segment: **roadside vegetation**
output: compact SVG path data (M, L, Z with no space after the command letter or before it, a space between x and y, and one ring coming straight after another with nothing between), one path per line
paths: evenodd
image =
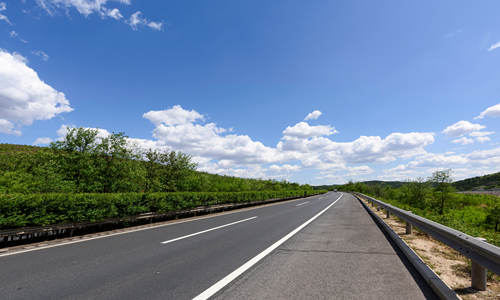
M369 185L364 183L357 183L351 182L347 184L333 187L339 190L358 192L368 195L416 214L473 236L486 238L490 243L500 246L500 197L489 195L456 193L451 181L451 170L437 171L428 179L419 178L409 181L397 188L382 184Z
M173 151L143 150L132 147L127 143L127 137L122 133L116 133L100 138L97 130L81 128L73 128L68 130L63 140L52 143L49 147L41 147L0 144L0 229L83 221L98 221L108 218L123 217L148 212L165 212L205 205L235 202L244 202L312 195L324 192L312 189L309 185L301 185L285 181L250 179L217 175L196 171L197 166L187 154Z

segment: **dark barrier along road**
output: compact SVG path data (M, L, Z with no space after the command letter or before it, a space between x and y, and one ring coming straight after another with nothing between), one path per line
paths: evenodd
M340 282L350 280L358 270L372 270L370 274L384 277L397 276L398 287L404 286L404 291L399 295L395 294L393 298L410 296L424 298L425 288L419 287L420 280L401 261L382 233L351 194L330 193L282 203L182 222L154 228L32 251L0 255L0 294L2 299L186 299L219 296L239 298L243 292L252 294L252 286L241 286L241 279L258 269L263 274L261 279L272 276L264 266L278 266L273 261L275 254L309 230L330 245L343 243L342 255L329 258L355 263L345 270L318 268L316 275L324 273L334 274ZM307 285L308 275L292 268L278 271L291 273L293 280L305 280L305 285L316 289L309 294L318 298L336 298L336 290L316 288L313 284ZM364 223L361 227L343 230L335 230L325 236L323 230L313 230L320 224L331 219L346 223L349 219ZM290 297L285 290L277 290L268 285L267 289L255 290L256 298L265 296L262 292L275 290L269 296L277 298L281 293ZM379 290L385 287L366 286L348 296L370 296L370 288ZM373 251L374 255L363 257L359 252ZM358 242L346 238L349 234L354 234ZM319 263L325 257L318 257L315 263ZM388 266L382 267L381 259ZM287 281L286 277L281 276L281 281ZM313 242L305 240L304 245ZM377 249L371 245L375 241ZM378 250L384 253L375 255ZM347 296L339 293L339 297Z

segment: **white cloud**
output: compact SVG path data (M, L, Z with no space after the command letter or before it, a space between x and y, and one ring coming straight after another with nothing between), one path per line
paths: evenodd
M454 143L463 145L472 144L474 143L474 139L465 137L463 137L456 139L452 140L452 143Z
M297 171L301 169L301 166L299 165L292 165L288 164L278 165L274 164L269 167L269 168L271 171L280 172L282 171L289 172Z
M2 13L0 13L0 21L4 21L9 24L12 25L12 24L8 18L7 16ZM7 9L6 7L6 3L4 2L0 2L0 12L2 12L6 10Z
M500 103L493 106L489 107L480 114L479 116L475 117L475 119L481 119L485 117L500 117Z
M15 130L14 127L15 127L13 123L5 119L1 119L0 117L0 133L18 135L22 134L21 133L19 130Z
M429 176L433 171L451 168L453 171L455 179L459 179L496 172L500 169L500 147L495 149L473 151L467 154L463 154L446 153L442 154L432 153L426 153L417 157L412 161L406 164L401 164L394 168L385 170L383 178L387 179L389 178L399 180L406 178L425 177Z
M27 65L27 59L16 53L10 53L0 49L0 81L0 118L18 126L25 125L30 125L36 120L46 120L54 118L56 115L73 110L70 105L64 94L54 89L39 78L36 72Z
M158 111L150 111L143 114L143 117L147 119L156 125L164 124L167 125L176 125L192 123L196 121L203 121L204 117L200 114L194 110L189 111L184 109L179 105L176 105L171 108L166 110Z
M138 26L142 24L142 25L147 23L146 19L142 18L141 15L142 13L139 11L137 11L130 16L128 23L132 28L134 30L138 30Z
M495 43L489 47L488 51L492 51L500 47L500 41Z
M117 8L112 8L114 9L107 9L104 11L105 15L110 17L116 20L123 18L123 16Z
M480 131L480 130L485 128L485 126L479 124L471 123L472 122L462 120L454 124L449 126L441 132L451 137L459 137L473 132Z
M18 33L15 31L13 30L9 32L10 37L14 38L18 36Z
M153 132L153 137L163 145L167 145L173 149L189 153L193 155L208 158L212 160L233 162L236 165L243 165L269 163L281 161L282 155L275 149L265 146L261 142L253 141L248 135L224 134L228 132L227 129L218 127L215 123L204 123L204 117L199 113L193 110L184 110L181 106L177 105L169 109L160 111L151 111L144 114L144 118L148 119L156 126Z
M477 142L483 143L491 140L492 139L488 136L493 134L496 132L490 131L479 131L477 132L473 132L469 134L470 137L474 137L475 138Z
M108 4L115 2L124 5L129 5L131 4L130 0L36 0L37 4L51 16L55 15L58 10L63 10L68 14L70 9L74 9L83 16L87 17L93 14L97 14L102 18L111 18L115 20L120 20L124 18L122 14L118 8L109 8ZM143 25L155 30L162 30L163 22L150 21L143 17L141 12L137 11L130 16L128 20L124 22L128 24L135 30L137 30L139 26Z
M377 136L362 136L351 142L336 142L324 137L314 137L307 139L285 136L278 144L277 149L284 152L293 152L307 167L324 168L328 168L332 165L370 163L383 163L393 161L399 158L408 158L423 153L426 146L434 142L434 133L414 132L412 133L392 133L383 139Z
M491 159L496 157L500 157L500 148L493 148L495 149L483 150L479 150L469 153L471 154L466 155L469 159L476 160L486 160Z
M478 132L473 132L469 134L469 136L474 137L482 137L494 134L496 132L488 131L476 131Z
M137 11L130 16L128 22L127 22L134 31L138 30L139 26L147 26L152 29L157 30L161 30L163 26L163 22L158 22L150 21L144 17L143 18L142 13L141 11Z
M332 135L338 132L332 126L324 125L312 126L305 122L300 122L293 126L288 126L283 132L284 135L289 137L306 138L317 136L325 136Z
M50 144L53 140L51 138L47 137L40 137L36 139L33 143L33 145L46 145Z
M481 137L477 137L476 140L481 143L483 143L491 140L491 138L487 136L479 136Z
M146 25L152 29L156 30L161 31L163 26L163 22L157 22L151 21Z
M310 113L306 116L304 120L306 121L309 120L314 120L319 118L322 114L322 112L318 110L314 110L314 111Z
M44 52L45 51L39 50L35 50L37 51L32 51L32 55L33 54L40 57L43 61L48 61L49 57L50 59L49 55Z
M108 12L114 9L108 9L106 6L108 2L117 2L121 4L130 5L130 0L65 0L36 0L37 4L41 7L50 15L54 15L57 9L70 10L68 9L73 8L86 17L90 15L95 13L100 15L101 17L108 16Z

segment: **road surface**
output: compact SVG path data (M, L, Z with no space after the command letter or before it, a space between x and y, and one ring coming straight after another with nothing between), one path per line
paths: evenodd
M0 294L3 299L188 299L212 296L230 299L255 298L369 298L392 286L390 298L423 298L430 296L418 277L407 267L370 217L351 195L331 192L327 194L205 218L196 219L124 234L16 254L0 255Z

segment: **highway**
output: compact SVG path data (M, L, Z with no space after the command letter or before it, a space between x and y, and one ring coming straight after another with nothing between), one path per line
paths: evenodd
M371 290L384 291L384 280L394 286L387 298L433 298L418 277L402 260L369 216L351 195L331 192L327 194L209 217L205 217L123 234L15 254L0 255L0 294L3 299L193 299L202 299L213 296L228 299L255 298L301 298L294 282L300 282L305 296L319 298L368 298L375 295ZM293 254L302 253L302 248L312 250L319 245L330 245L323 252L339 246L343 249L333 249L337 256L327 257L323 255L310 256L315 251L309 251L309 263L304 261L304 257L289 255L283 261L277 254L289 251ZM358 288L364 273L376 278ZM323 280L317 281L325 275L334 284L325 286ZM337 261L325 269L324 259ZM323 282L320 286L307 283L313 279L316 283ZM341 222L343 231L336 227L335 222ZM325 232L325 224L335 229ZM311 270L311 266L317 267L317 273ZM361 226L349 226L361 222ZM349 293L344 291L351 285Z

